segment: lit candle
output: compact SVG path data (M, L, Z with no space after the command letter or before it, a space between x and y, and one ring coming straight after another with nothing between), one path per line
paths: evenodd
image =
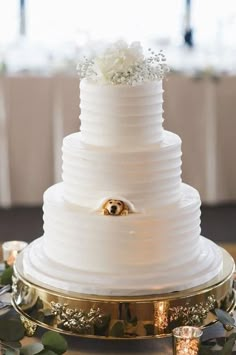
M156 334L162 334L167 327L168 325L168 313L169 303L164 301L159 301L161 302L155 302L154 305L154 325L156 332Z
M7 266L11 266L14 264L18 253L24 249L27 245L29 243L27 243L23 241L7 241L9 242L4 242L2 245L3 256L3 260Z
M200 338L202 334L202 330L201 329L197 327L187 326L184 326L176 328L173 331L174 340L173 345L174 349L174 355L197 355L199 351L200 342Z

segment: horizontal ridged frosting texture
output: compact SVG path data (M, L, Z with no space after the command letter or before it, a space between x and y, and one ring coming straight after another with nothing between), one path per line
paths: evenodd
M148 273L152 270L164 271L166 263L179 264L183 260L192 259L198 254L197 245L200 232L200 199L196 190L186 185L182 185L183 197L177 205L160 209L158 213L142 214L134 213L124 217L104 217L99 210L91 212L87 209L66 204L63 199L63 186L60 184L48 189L45 194L44 207L45 250L50 258L57 260L60 255L64 263L80 270L95 272L115 273L119 271L137 273ZM68 247L68 240L71 241Z
M44 196L44 226L45 234L41 241L31 247L29 258L25 262L25 267L29 275L39 277L42 282L48 283L53 286L79 292L100 294L133 295L149 294L179 290L195 286L208 280L216 275L221 267L221 254L216 245L200 237L200 199L197 191L187 185L182 185L182 197L179 203L149 214L133 214L123 217L106 217L95 211L68 204L63 200L63 184L58 184L48 189ZM48 268L43 272L45 263ZM41 252L36 252L40 245Z
M195 189L181 182L181 141L178 136L162 128L162 81L156 81L135 86L113 85L102 85L83 80L80 87L81 103L81 132L67 136L63 142L63 182L48 189L44 196L44 236L32 244L27 250L24 261L25 267L30 277L54 287L77 292L108 295L144 295L182 290L199 285L213 278L222 267L222 257L220 249L212 242L200 236L200 197ZM134 208L134 213L130 213L126 216L106 216L101 213L101 200L117 198L129 202Z
M80 128L82 141L88 144L103 146L118 146L130 148L137 146L148 145L162 141L163 129L162 124L163 120L162 115L162 106L163 98L162 81L151 82L134 86L121 85L117 86L96 84L87 80L83 79L80 84L80 104L81 112L80 116L81 126Z
M138 211L142 211L158 207L176 202L180 199L181 191L181 141L178 136L170 132L164 131L163 141L160 144L150 145L143 149L136 148L137 150L131 152L127 151L87 145L81 141L80 133L76 133L68 136L64 139L63 146L63 167L64 195L65 199L70 202L82 206L89 207L93 209L105 198L114 198L119 195L130 201Z

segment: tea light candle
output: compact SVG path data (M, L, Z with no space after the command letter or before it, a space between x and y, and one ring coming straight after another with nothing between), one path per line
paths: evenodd
M24 249L24 248L29 244L23 241L7 241L9 242L4 242L2 245L3 256L3 260L6 264L7 266L11 266L14 264L18 253Z
M202 334L202 330L201 329L197 327L187 326L183 326L181 327L175 328L173 331L174 340L173 345L174 355L197 355L199 351L200 342L200 338Z

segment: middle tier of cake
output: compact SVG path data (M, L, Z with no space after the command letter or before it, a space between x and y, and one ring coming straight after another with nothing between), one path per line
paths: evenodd
M181 139L175 134L164 130L162 142L144 147L140 147L137 142L136 150L128 151L122 147L118 149L89 145L82 142L80 133L72 134L64 138L63 145L63 172L62 176L64 184L64 197L68 202L93 209L92 210L96 209L102 200L111 198L124 199L129 201L133 204L136 211L146 211L172 204L180 200L181 196Z

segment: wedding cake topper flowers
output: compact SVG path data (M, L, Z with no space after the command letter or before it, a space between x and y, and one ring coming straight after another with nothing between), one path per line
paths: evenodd
M165 62L166 60L164 55L161 50L158 54L149 49L150 56L145 57L142 48L139 42L133 42L129 45L121 39L105 49L101 54L90 59L85 57L79 62L77 67L79 75L81 79L86 78L99 83L119 85L137 85L145 82L163 79L165 75L169 70L169 69Z

